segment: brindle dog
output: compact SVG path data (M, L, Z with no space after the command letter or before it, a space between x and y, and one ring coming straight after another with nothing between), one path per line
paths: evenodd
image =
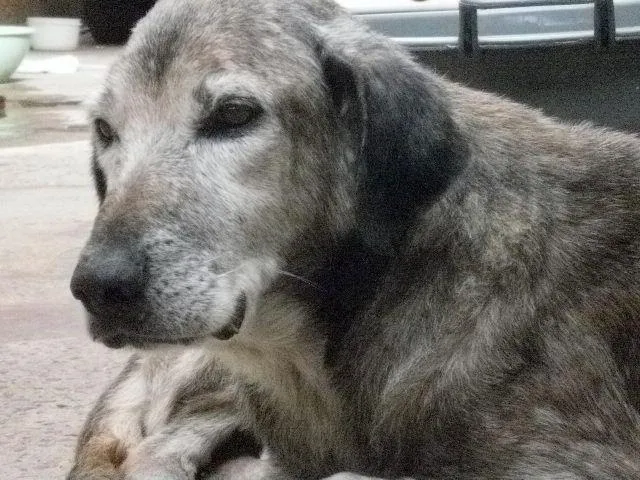
M72 280L72 293L86 305L91 336L111 347L133 346L141 349L95 407L80 438L72 479L247 478L397 477L469 479L640 479L640 141L636 137L586 125L566 125L518 104L451 83L413 62L399 46L369 31L328 0L161 0L137 27L121 59L114 65L94 113L94 174L101 208Z

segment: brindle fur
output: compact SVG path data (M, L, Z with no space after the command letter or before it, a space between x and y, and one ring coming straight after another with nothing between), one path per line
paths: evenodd
M80 438L72 479L193 479L199 470L214 478L363 478L354 476L470 479L640 479L640 142L637 137L587 125L566 125L521 105L452 83L413 62L396 44L369 31L329 1L241 0L161 0L137 27L123 56L114 66L93 115L111 124L113 136L95 133L94 171L101 203L94 228L74 275L73 290L88 308L91 335L109 345L143 347L96 405ZM231 96L249 101L259 111L251 122L234 131L214 129L218 106ZM221 453L238 434L247 442L231 460Z

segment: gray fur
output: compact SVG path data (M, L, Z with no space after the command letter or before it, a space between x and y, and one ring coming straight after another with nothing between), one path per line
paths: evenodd
M532 109L451 83L413 62L396 44L370 32L329 1L239 0L161 0L138 26L122 58L112 70L93 115L112 126L112 137L96 122L94 170L101 204L94 228L74 275L72 288L88 309L91 335L109 345L143 347L98 403L81 434L72 479L193 479L199 470L214 478L316 479L320 478L591 479L640 478L640 142L637 137L587 125L564 125ZM220 127L222 106L232 98L250 104L251 120L237 128ZM235 451L236 458L216 461L238 432L256 440Z

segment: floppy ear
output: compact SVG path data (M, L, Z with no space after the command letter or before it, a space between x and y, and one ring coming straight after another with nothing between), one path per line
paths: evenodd
M356 203L356 219L364 242L378 251L386 252L398 249L408 230L421 210L441 194L464 166L466 153L463 143L450 118L437 81L426 71L413 62L406 54L381 37L364 32L359 44L341 45L334 39L330 48L323 48L321 55L324 78L339 120L349 132L358 155L355 167L358 189ZM360 36L343 34L342 38L352 42Z

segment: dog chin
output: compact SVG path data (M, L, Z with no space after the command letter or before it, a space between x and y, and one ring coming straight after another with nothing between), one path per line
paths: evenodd
M106 336L98 336L93 339L99 341L109 348L118 349L128 347L142 349L148 349L170 345L176 345L189 346L201 339L200 337L178 338L171 338L142 336L122 333Z
M102 343L109 348L117 349L127 347L147 349L169 345L175 345L188 346L212 339L227 340L235 336L239 331L243 323L246 312L246 298L243 293L237 301L234 313L226 324L214 331L209 332L205 331L200 334L189 336L172 336L170 332L160 334L131 332L125 330L111 331L100 329L97 325L104 325L105 321L100 321L93 315L89 313L89 330L94 340Z
M234 326L228 325L213 333L205 334L201 336L185 337L158 336L144 335L122 332L107 334L94 335L94 340L102 343L109 348L118 349L128 347L143 349L149 349L158 347L171 345L178 346L190 346L213 338L219 340L227 340L233 337L239 331Z

